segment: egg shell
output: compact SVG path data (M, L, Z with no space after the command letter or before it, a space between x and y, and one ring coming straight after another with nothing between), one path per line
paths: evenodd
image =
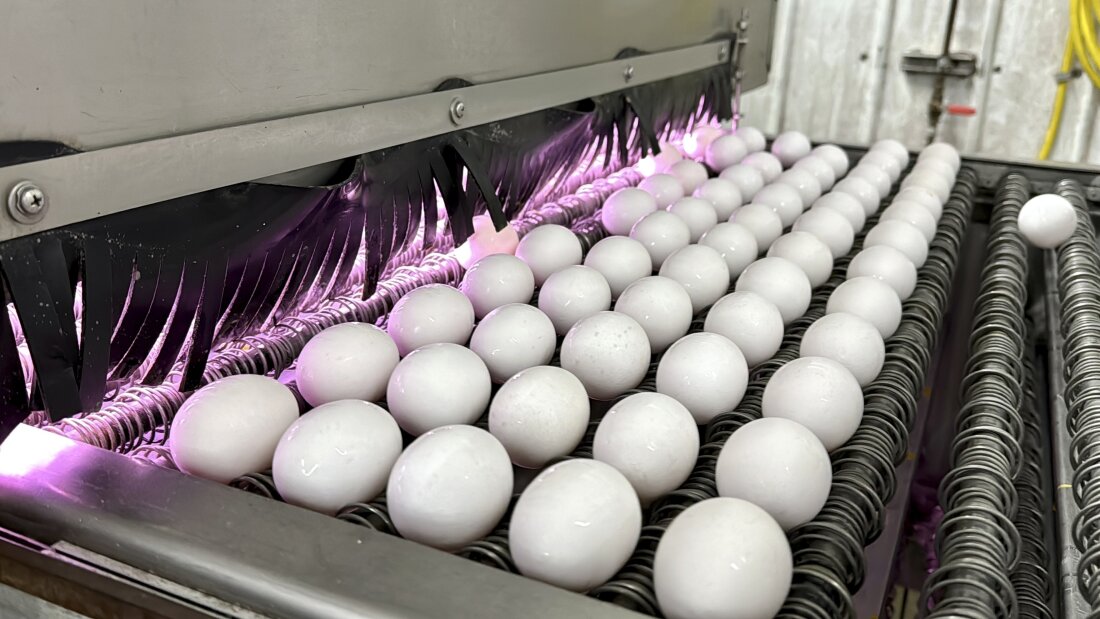
M961 165L961 159L957 150L953 145L943 142L936 142L925 147L918 156L918 161L926 160L932 158L940 159L950 164L957 173Z
M837 209L826 207L817 207L805 212L797 219L792 227L792 232L800 232L809 233L822 242L830 252L830 271L832 263L832 258L838 258L847 254L853 246L855 237L851 224ZM854 208L859 211L862 217L862 210L857 203Z
M644 176L650 176L657 173L666 173L669 167L676 162L682 160L683 156L675 146L667 142L660 142L659 146L660 150L657 154L648 156L639 161L636 167Z
M864 248L882 245L890 246L901 252L918 268L922 266L927 259L928 251L928 242L920 230L908 222L898 219L888 219L879 221L867 234L864 240Z
M780 160L784 167L788 168L801 159L809 155L811 151L811 143L806 135L796 131L788 131L778 135L773 141L771 147L771 152Z
M796 190L800 196L803 208L807 207L822 195L822 190L821 183L816 179L812 173L805 169L801 169L796 166L784 172L776 179L776 183L789 185Z
M891 184L897 181L901 174L902 168L900 162L896 157L889 153L882 151L871 150L862 157L859 161L859 165L868 165L879 169L888 175Z
M665 208L669 205L685 195L683 186L677 177L667 173L659 173L651 176L641 181L637 187L651 194L655 199L659 209Z
M742 139L735 135L723 135L710 142L706 148L704 160L712 170L721 170L738 163L748 154L748 147Z
M525 262L531 269L535 279L536 286L541 286L551 274L569 266L581 263L583 251L579 240L571 230L563 226L551 224L544 224L528 232L520 241L516 251L516 256Z
M858 316L874 325L884 340L895 333L900 323L902 312L902 304L895 290L881 280L865 276L847 280L836 288L830 296L826 306L826 314L842 312Z
M769 207L779 216L782 227L786 228L793 224L803 210L804 205L802 199L797 190L787 184L774 183L764 187L754 196L752 204L761 204Z
M761 151L751 153L742 160L741 164L753 167L760 171L764 179L765 183L771 183L783 172L783 166L780 160L771 153Z
M953 184L956 179L956 172L948 162L941 159L934 158L930 158L919 162L914 166L913 171L932 172L939 176L950 184Z
M590 398L598 400L610 400L637 386L643 379L648 369L651 356L649 341L645 331L634 319L621 312L601 312L577 322L564 339L561 346L561 367L575 374L585 386Z
M693 310L690 297L681 284L667 277L651 276L639 280L630 285L618 299L613 310L633 318L644 330L649 341L652 353L657 354L663 352L675 341L688 332L693 315Z
M827 450L831 451L841 446L854 434L863 417L863 394L855 377L841 364L829 358L815 357L801 357L785 364L772 375L765 387L761 402L761 410L764 418L784 418L799 423L815 434Z
M819 184L821 191L828 191L834 184L836 180L836 174L834 168L822 157L818 155L810 155L796 162L792 169L804 170L812 174Z
M609 236L597 242L589 251L584 260L584 266L594 269L604 276L611 290L612 297L616 298L633 282L652 273L652 260L644 245L634 239L621 236Z
M614 235L627 235L635 223L646 215L657 210L657 201L652 195L641 189L634 187L628 187L619 190L610 195L602 206L600 212L601 223L608 232Z
M719 126L709 125L697 126L691 133L685 134L682 144L684 153L688 156L694 159L701 159L704 155L711 144L721 137L729 134L726 130Z
M860 203L864 210L865 216L869 217L877 211L880 204L881 196L875 187L869 182L863 178L853 177L849 176L837 182L833 189L833 193L846 193L857 199Z
M478 215L473 218L474 233L461 245L454 250L454 254L464 268L468 268L488 255L499 254L514 254L518 245L519 240L518 233L510 223L498 232L489 215Z
M901 185L903 188L913 186L922 187L932 192L941 203L945 203L949 199L953 183L936 172L927 169L913 171L903 179Z
M811 152L814 156L820 157L828 163L833 169L835 178L839 179L847 173L849 166L849 158L845 151L839 147L833 144L823 144L814 148Z
M745 144L749 152L756 152L763 151L766 147L766 138L763 132L754 127L744 125L738 127L733 134L741 139Z
M507 451L513 463L524 468L541 468L553 459L566 456L576 448L587 430L590 414L590 403L583 385L574 375L561 368L543 365L529 368L517 373L501 386L490 405L488 427L491 434L498 439Z
M849 193L835 191L824 195L813 204L810 210L821 208L831 209L842 215L848 222L854 234L863 229L867 216L860 201Z
M698 243L716 249L726 262L731 278L737 277L750 264L760 255L756 237L750 229L738 223L728 222L723 222L716 225L706 232Z
M479 356L484 363L493 382L502 383L524 369L548 363L552 357L557 343L557 339L553 323L542 311L530 305L517 303L503 306L491 312L476 327L470 341L470 350Z
M662 210L650 214L638 222L630 232L630 238L640 242L649 254L653 271L658 270L667 258L676 251L688 245L691 239L691 232L687 225L682 219L671 213Z
M738 346L744 357L748 366L752 367L771 359L779 349L782 343L784 328L783 319L778 308L765 298L753 292L739 291L727 295L714 304L708 313L704 323L704 331L724 336Z
M294 421L283 434L274 453L272 468L275 487L286 502L324 513L332 514L351 503L372 501L385 488L390 472L403 447L400 429L389 413L377 405L359 400L348 399L330 402L317 407Z
M856 315L840 312L824 315L809 326L803 336L800 347L800 356L830 358L845 366L857 380L861 387L865 387L873 382L883 367L885 356L885 348L883 338L875 326L868 321Z
M527 303L532 299L535 283L534 276L529 266L523 261L513 255L503 254L495 254L482 259L472 266L464 275L458 288L470 300L476 318L480 319L493 310L509 303Z
M750 202L755 195L765 184L764 176L758 168L743 164L738 164L725 169L719 175L719 179L727 180L735 184L739 189L743 203Z
M714 208L719 221L726 221L736 209L740 207L743 201L740 189L733 181L721 178L711 178L706 181L694 192L694 196L709 201Z
M597 271L589 267L577 265L566 268L551 275L540 289L537 307L550 318L558 335L563 335L579 320L609 309L611 304L611 290L605 278Z
M909 298L916 286L917 275L916 268L913 264L903 253L892 247L884 245L867 247L860 252L850 261L846 276L848 280L856 277L867 276L881 280L891 286L902 301Z
M711 247L695 244L676 251L665 261L659 272L660 276L668 277L680 283L687 292L692 301L693 313L697 314L720 298L728 290L730 283L729 270L723 257Z
M695 466L699 449L699 432L691 413L679 401L660 393L638 393L629 396L611 407L600 422L593 439L593 458L612 466L626 477L637 493L643 507L683 485Z
M400 359L397 346L384 331L373 325L365 323L349 322L328 327L310 339L303 348L296 365L296 381L298 389L305 401L314 406L338 400L353 399L378 402L384 395L390 375Z
M874 143L871 147L872 151L882 152L891 156L897 162L899 169L903 169L908 165L910 158L910 154L907 148L899 141L892 139L883 139Z
M847 178L861 178L871 184L875 189L880 199L889 194L892 184L888 173L876 166L864 163L860 163L848 173Z
M704 199L688 196L678 200L668 207L668 211L680 218L687 224L690 234L690 243L697 243L700 237L717 223L718 219L716 210L711 203Z
M765 257L753 263L741 274L736 283L736 290L756 293L776 306L782 315L784 324L789 324L804 314L808 308L812 294L812 288L808 277L798 266L786 259L775 257Z
M1077 224L1077 212L1069 201L1057 194L1043 194L1030 199L1021 209L1018 216L1018 223L1020 231L1030 244L1038 248L1053 249L1065 242L1073 235Z
M669 173L677 178L683 187L684 194L689 196L708 179L708 173L704 165L693 160L685 159L670 166Z
M473 330L475 314L473 306L468 297L454 287L441 284L430 284L411 291L398 300L388 318L386 329L402 356L426 345L436 343L466 344Z
M688 334L676 342L661 356L656 375L657 392L670 396L685 406L690 412L696 424L704 425L720 414L734 410L744 396L748 380L748 367L744 356L734 342L719 334L710 332Z
M903 201L895 201L883 211L880 217L880 221L897 220L903 221L917 228L925 238L926 242L930 243L935 236L937 225L936 220L926 208L914 202L902 200Z
M513 470L507 452L497 439L484 430L469 425L448 425L433 430L420 437L407 447L395 463L387 485L386 495L387 509L397 531L407 539L448 551L454 551L488 534L503 516L511 499L513 488Z
M452 343L440 343L426 346L413 351L398 364L390 379L387 390L387 404L391 414L405 431L416 436L442 426L473 423L482 415L489 403L491 384L490 374L481 358L469 349Z
M938 222L942 216L943 204L935 194L927 188L915 186L909 186L900 189L894 198L894 202L907 201L915 202L926 208Z
M831 275L833 266L833 258L830 248L815 235L805 231L794 231L781 236L769 249L766 256L786 259L798 266L806 275L812 287L815 288L825 283Z

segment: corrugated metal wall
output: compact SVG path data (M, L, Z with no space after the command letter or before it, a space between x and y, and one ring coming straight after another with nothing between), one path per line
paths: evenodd
M802 130L815 140L860 144L887 137L900 139L913 149L922 146L929 137L928 105L933 93L934 77L901 72L901 55L909 50L935 54L942 49L951 0L779 0L770 84L744 95L743 112L747 122L773 134L786 129ZM960 0L951 50L972 52L979 58L978 74L968 79L947 78L944 103L974 106L978 114L968 117L943 115L937 138L952 142L966 152L1013 158L1033 158L1040 148L1048 121L1068 24L1068 0ZM1071 82L1061 132L1051 160L1100 163L1100 126L1094 123L1100 99L1086 76Z

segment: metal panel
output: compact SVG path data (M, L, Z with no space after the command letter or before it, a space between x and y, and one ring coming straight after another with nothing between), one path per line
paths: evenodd
M751 92L744 94L741 101L741 110L744 123L756 127L769 134L777 134L781 125L781 106L785 95L787 70L788 69L794 10L792 9L793 1L778 2L775 18L775 29L773 37L773 46L767 83Z

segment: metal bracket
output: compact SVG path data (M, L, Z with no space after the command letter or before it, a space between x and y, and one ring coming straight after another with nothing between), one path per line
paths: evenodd
M910 52L902 55L901 68L904 72L934 75L941 75L949 77L968 78L973 76L977 71L978 59L975 54L968 52L953 52L944 56L914 52Z

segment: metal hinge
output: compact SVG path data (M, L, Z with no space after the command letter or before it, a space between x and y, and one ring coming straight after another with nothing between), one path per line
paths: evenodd
M944 56L911 52L902 55L901 69L906 72L964 78L973 76L977 71L978 59L975 54L968 52L953 52Z

